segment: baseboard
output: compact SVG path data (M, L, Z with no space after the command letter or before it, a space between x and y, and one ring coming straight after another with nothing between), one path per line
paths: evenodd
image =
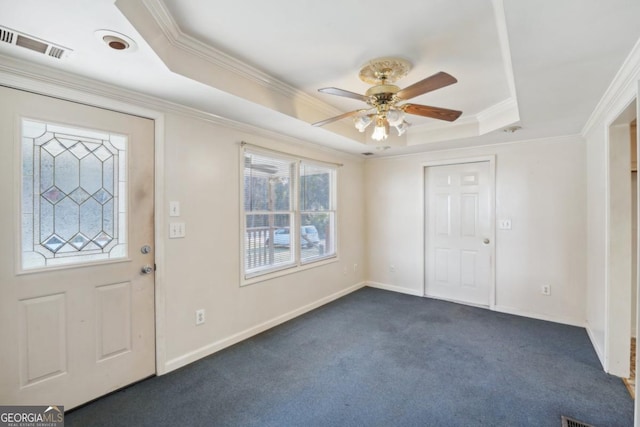
M377 282L371 282L366 282L366 286L379 289L385 290L417 296L424 296L422 290L419 291L412 289L391 285L381 283Z
M525 312L524 311L509 307L496 305L491 309L494 311L541 320L585 328L586 326L586 322L578 322L572 319L549 316L535 313ZM365 286L411 295L431 298L454 303L488 309L490 307L441 298L428 295L424 295L422 291L376 282L367 281Z
M577 321L573 319L550 316L542 314L527 312L517 309L509 307L496 305L493 309L495 311L504 313L541 320L568 325L582 328L586 328L586 321Z
M605 365L605 361L604 352L595 338L595 336L591 329L591 328L588 322L587 322L585 326L588 336L597 355L603 369L604 370L606 370Z
M361 282L352 286L284 314L228 337L217 341L175 358L166 362L162 374L168 373L221 350L242 341L276 326L310 311L335 300L364 287L367 283Z

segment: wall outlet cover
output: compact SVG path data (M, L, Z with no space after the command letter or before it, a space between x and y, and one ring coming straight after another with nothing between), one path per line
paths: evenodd
M196 325L200 325L204 323L205 323L205 310L203 309L197 309L195 313L195 321Z

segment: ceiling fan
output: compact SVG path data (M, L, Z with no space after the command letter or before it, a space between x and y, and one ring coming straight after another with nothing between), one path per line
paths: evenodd
M411 67L410 63L404 59L384 57L371 60L360 70L359 77L362 81L374 85L366 91L365 95L333 87L321 88L318 92L360 100L368 104L367 108L352 111L311 124L315 126L322 126L349 117L353 117L356 128L362 133L371 123L376 123L372 137L376 141L384 140L388 137L390 125L395 127L399 135L404 134L410 125L405 119L405 113L453 122L463 113L461 111L410 103L401 103L421 95L442 88L457 82L454 77L444 72L439 72L403 89L393 84L408 73Z

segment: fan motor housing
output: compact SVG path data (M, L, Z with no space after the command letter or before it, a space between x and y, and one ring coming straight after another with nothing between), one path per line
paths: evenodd
M380 84L382 85L377 85L370 88L366 91L366 96L375 96L383 94L387 94L392 95L398 92L400 89L398 86L389 84Z

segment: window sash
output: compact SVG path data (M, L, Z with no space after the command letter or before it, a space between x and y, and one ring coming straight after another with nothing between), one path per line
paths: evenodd
M336 209L336 184L337 170L336 166L297 158L265 150L248 148L242 149L242 194L241 209L243 218L242 263L243 276L245 280L286 269L291 269L337 256ZM284 188L274 191L265 180L269 177L287 181L288 191L288 205L281 200L271 200L271 198L283 198ZM288 217L288 228L285 222L274 220L285 215ZM262 216L256 227L254 218ZM257 186L248 190L246 185Z

